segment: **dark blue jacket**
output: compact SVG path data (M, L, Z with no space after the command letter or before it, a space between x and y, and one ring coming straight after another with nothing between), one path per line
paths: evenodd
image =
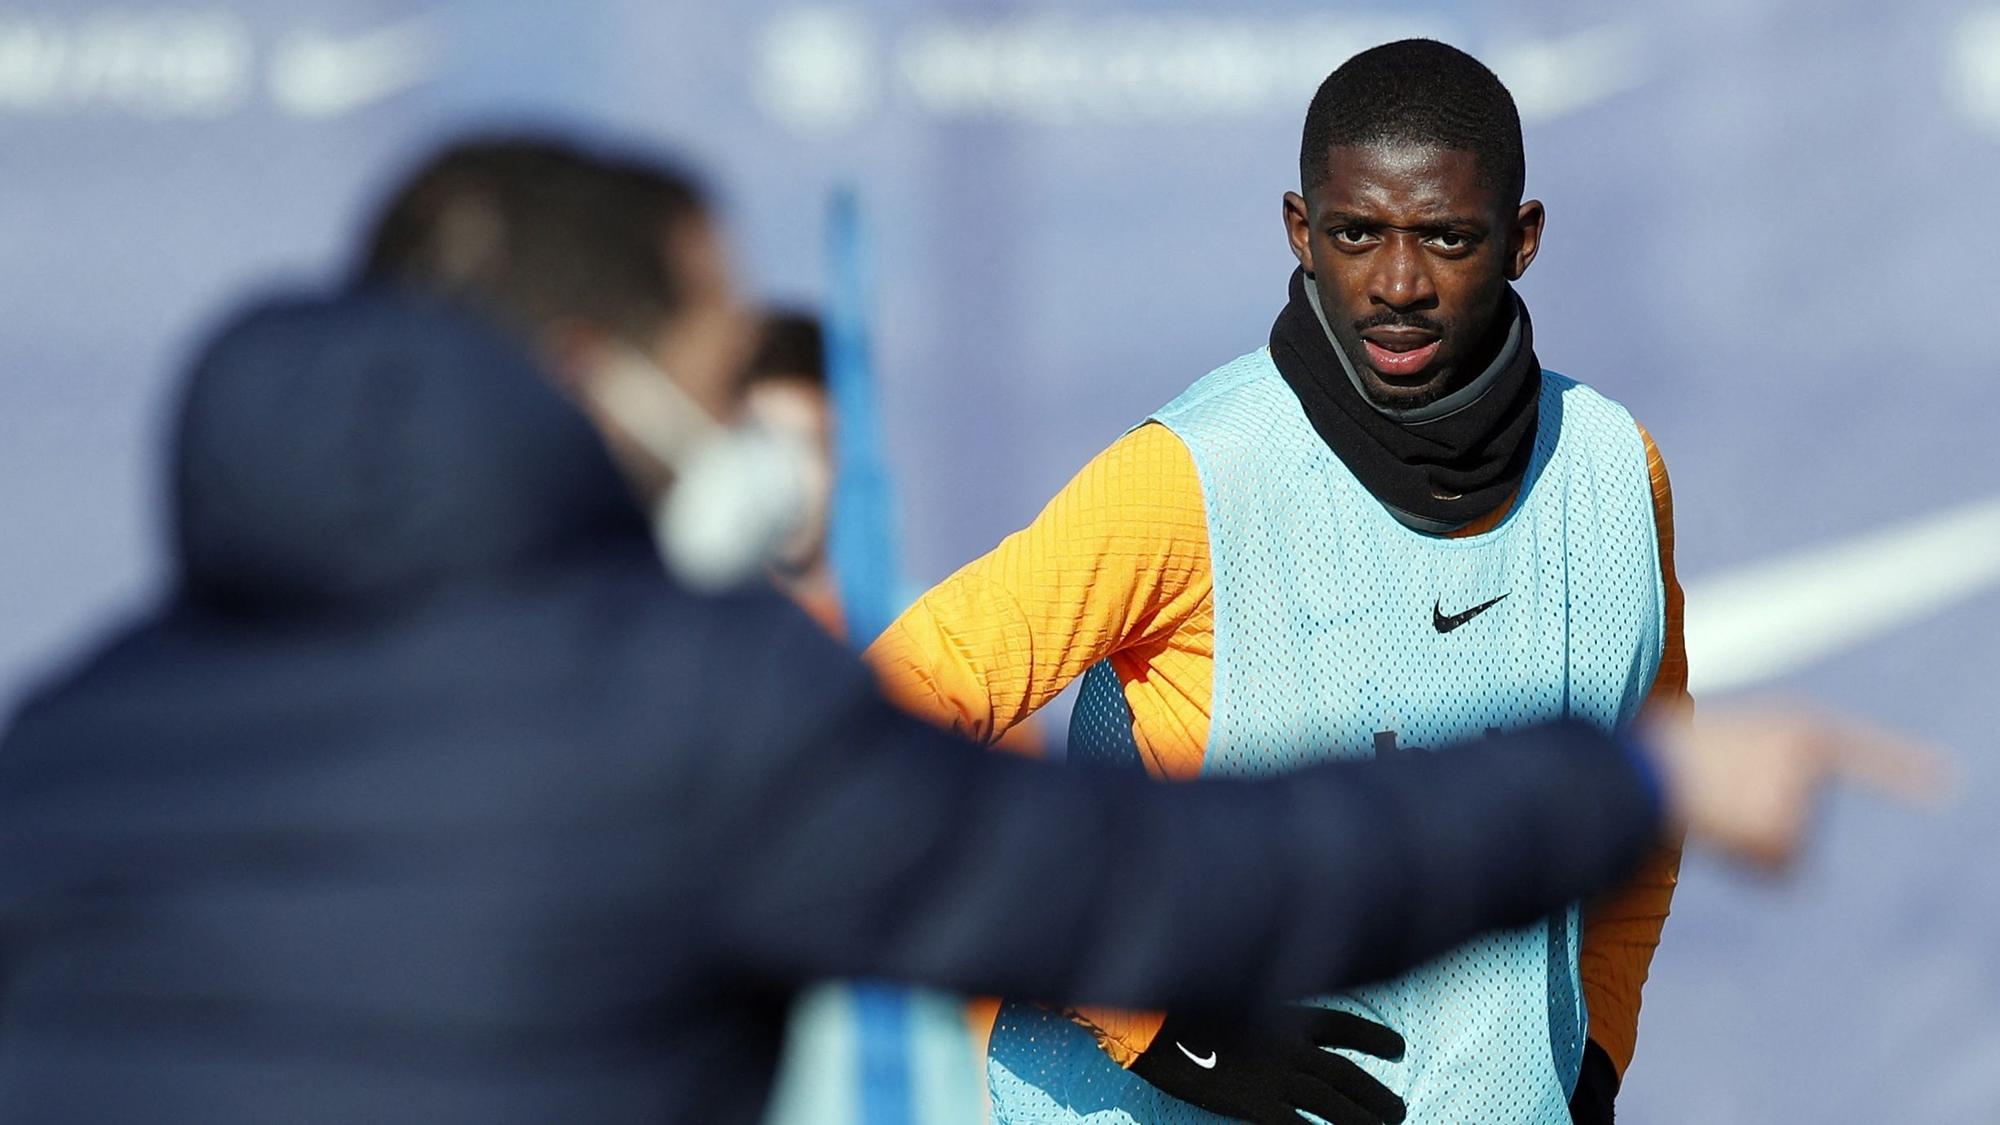
M1051 1000L1238 1010L1397 971L1487 926L1525 921L1612 881L1657 830L1653 797L1632 761L1594 733L1568 728L1379 765L1314 768L1280 781L1156 785L1141 777L990 755L893 712L854 660L775 595L698 598L663 580L643 523L590 429L509 346L446 310L369 296L271 306L235 322L202 356L186 394L173 467L179 587L165 605L24 706L0 750L0 1113L5 1122L751 1122L760 1111L791 993L819 976L876 976Z

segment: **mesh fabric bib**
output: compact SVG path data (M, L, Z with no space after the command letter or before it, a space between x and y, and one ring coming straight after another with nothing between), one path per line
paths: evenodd
M1187 444L1203 486L1213 571L1216 627L1212 722L1203 773L1265 776L1320 759L1409 752L1565 716L1608 727L1635 717L1658 669L1664 634L1664 596L1646 456L1637 425L1622 408L1571 380L1545 372L1535 452L1515 504L1501 524L1480 536L1451 539L1415 533L1393 519L1316 435L1264 349L1215 370L1153 417ZM1577 970L1579 915L1575 906L1540 924L1478 938L1395 980L1317 1001L1386 1023L1404 1035L1409 1048L1396 1063L1349 1055L1407 1101L1411 1125L1564 1125L1584 1046L1585 1018ZM996 1121L1176 1124L1224 1120L1167 1097L1118 1066L1071 1020L1029 1004L1004 1005L988 1053ZM1079 758L1140 764L1118 677L1106 662L1087 673L1072 725L1070 753Z

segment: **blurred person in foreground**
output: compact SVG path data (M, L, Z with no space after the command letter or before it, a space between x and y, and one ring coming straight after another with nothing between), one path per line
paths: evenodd
M1545 208L1525 194L1520 119L1506 87L1475 58L1439 42L1409 39L1360 52L1325 79L1305 114L1297 190L1283 194L1284 231L1298 264L1267 343L1209 373L1093 459L1029 526L937 586L886 631L868 653L898 700L978 738L995 738L1082 676L1069 754L1127 764L1166 779L1282 771L1318 757L1386 755L1562 717L1614 728L1640 713L1685 709L1687 673L1668 474L1650 435L1617 403L1540 365L1528 309L1514 287L1540 250ZM1004 1120L1191 1123L1244 1114L1265 1102L1271 1074L1291 1076L1322 1099L1293 1106L1326 1116L1329 1097L1391 1104L1417 1121L1606 1123L1636 1040L1640 995L1677 880L1678 849L1664 843L1619 890L1512 932L1488 934L1395 981L1318 1001L1408 1041L1403 1057L1339 1065L1313 1042L1214 1031L1195 1014L1004 1007L988 1051L995 1113Z
M653 369L674 372L703 410L790 453L800 497L798 526L788 530L742 529L722 548L719 578L698 529L677 536L663 524L663 551L705 586L740 579L759 568L837 638L846 626L827 541L834 477L833 416L824 332L816 315L792 309L752 310L736 294L716 209L694 175L626 153L592 151L548 138L496 135L463 139L429 156L393 187L360 252L362 276L458 299L480 309L526 339L569 381L621 350ZM835 987L809 997L796 1013L778 1105L793 1121L862 1072L854 1052L904 1054L910 1047L903 1033L884 1043L879 1023L854 1017L854 994ZM913 1003L907 1021L941 1042L969 1034L942 1001ZM923 1091L951 1091L953 1102L982 1099L983 1068L927 1072ZM662 482L622 436L623 458L648 506L662 508ZM1006 739L1006 747L1031 754L1043 749L1032 727L1024 725ZM509 253L492 253L502 229L513 232ZM975 1051L925 1054L948 1061Z

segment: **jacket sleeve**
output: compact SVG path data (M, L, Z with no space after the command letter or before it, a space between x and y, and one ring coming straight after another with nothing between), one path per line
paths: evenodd
M783 985L826 976L872 976L1045 1000L1234 1011L1382 977L1428 958L1484 928L1525 922L1610 884L1658 833L1657 797L1645 768L1602 734L1576 727L1546 727L1454 753L1313 768L1281 779L1159 785L1140 775L991 754L903 713L879 698L867 673L801 619L785 618L745 668L722 746L690 762L675 827L681 870L696 872L686 906L712 966L733 976Z
M1127 434L1093 459L1054 497L1032 523L934 587L883 632L865 654L891 698L914 713L980 741L991 741L1046 703L1090 666L1119 649L1166 636L1204 604L1209 592L1208 544L1199 478L1184 444L1163 426L1145 425Z
M1677 840L1650 849L1632 877L1610 893L1587 905L1579 958L1591 1040L1604 1049L1621 1079L1635 1052L1642 991L1668 915L1679 872L1681 849ZM1647 452L1666 601L1666 636L1661 665L1645 705L1648 710L1689 707L1688 670L1684 631L1684 597L1674 567L1673 501L1666 466L1652 438L1640 427Z

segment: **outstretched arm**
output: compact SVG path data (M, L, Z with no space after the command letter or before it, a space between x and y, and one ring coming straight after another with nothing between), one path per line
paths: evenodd
M1395 973L1489 927L1528 921L1619 876L1659 831L1657 799L1636 761L1600 733L1575 727L1547 728L1453 754L1314 768L1283 779L1159 785L1136 773L1057 765L984 752L880 703L863 674L806 623L773 629L767 665L741 670L753 690L726 747L689 764L682 810L691 839L711 842L690 866L705 873L693 916L711 920L705 945L717 961L754 978L788 983L821 976L878 976L1023 997L1236 1012Z

